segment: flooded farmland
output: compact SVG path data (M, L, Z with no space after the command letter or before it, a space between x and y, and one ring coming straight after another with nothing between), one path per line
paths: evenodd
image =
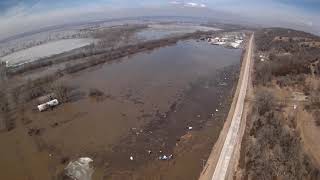
M37 60L41 58L47 57L76 49L85 46L92 44L96 40L87 38L88 39L67 39L55 41L48 43L36 46L19 51L3 57L2 56L0 60L7 63L8 66L14 66L25 63L31 62Z
M94 42L94 39L66 39L64 40L60 40L37 46L23 50L19 51L3 57L1 57L1 61L7 62L7 65L11 66L25 63L34 61L44 57L48 57L53 55L58 54L75 49L88 45Z
M138 39L146 40L150 40L159 39L167 37L180 35L183 34L190 33L198 31L216 31L220 29L216 28L197 25L189 24L185 23L187 24L154 24L150 25L145 29L137 33L136 35Z
M221 129L231 101L232 93L236 83L242 50L236 49L228 49L193 40L188 40L169 46L123 58L115 62L100 65L60 78L57 83L71 85L78 96L72 101L61 105L54 109L41 113L29 108L24 114L30 122L19 127L12 131L10 137L5 134L0 134L0 141L10 144L1 150L0 162L10 162L0 166L4 173L0 175L0 179L11 177L18 179L59 179L62 170L68 162L81 157L89 157L93 159L94 174L92 179L197 179L200 172ZM29 129L41 129L37 135L28 136ZM164 156L172 158L163 160ZM14 153L9 149L15 149Z

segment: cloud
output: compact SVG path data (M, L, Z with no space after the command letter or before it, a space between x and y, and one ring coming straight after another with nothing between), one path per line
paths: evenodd
M185 3L184 6L189 7L199 7L203 8L207 6L206 5L201 3L187 2L189 3Z
M174 1L170 1L169 4L180 5L181 3L182 2Z
M169 4L176 5L178 5L186 7L202 8L204 8L208 6L203 3L191 2L176 1L172 1L170 2L169 3Z
M211 1L207 0L208 6L214 9L232 13L236 15L240 18L247 19L258 24L268 26L277 26L284 27L297 28L301 30L312 32L318 32L320 24L320 11L316 12L312 11L308 9L304 6L296 6L300 3L305 3L309 4L315 1L311 0L306 1L304 0L290 0L290 4L288 0L266 0L262 2L259 0L248 0L244 1L236 0L219 0ZM320 2L317 3L320 5Z
M4 12L2 15L2 16L7 17L13 17L19 15L17 16L22 15L24 15L27 11L27 7L22 3L20 3L10 8L5 11Z
M311 21L309 21L305 23L309 26L313 26L313 22Z

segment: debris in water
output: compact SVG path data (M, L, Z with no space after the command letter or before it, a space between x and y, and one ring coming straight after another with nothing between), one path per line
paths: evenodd
M165 155L161 155L163 156L159 156L159 160L167 160L167 156Z
M197 115L198 118L202 117L200 116L202 115Z
M90 167L90 163L94 161L90 158L86 157L82 157L75 161L69 163L65 169L66 171L66 175L70 177L71 179L80 180L91 180L91 177L93 173L93 168Z
M173 155L171 153L169 156L163 155L161 157L160 155L158 159L161 160L168 160L172 159Z
M31 136L36 135L40 135L41 132L39 128L30 128L28 131L28 135Z
M189 126L188 129L191 130L194 128L191 126Z
M133 156L130 156L130 159L131 161L134 160Z
M152 151L150 150L148 150L148 154L152 154Z
M67 157L63 157L60 161L61 164L66 164L69 160L69 158Z
M216 113L217 112L220 110L216 109Z

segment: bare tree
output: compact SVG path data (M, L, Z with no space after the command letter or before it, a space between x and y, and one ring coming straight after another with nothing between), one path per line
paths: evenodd
M262 115L269 111L271 111L275 104L275 100L274 96L269 92L264 90L262 91L258 91L258 93L256 95L256 108L257 108L260 115Z
M70 87L60 84L53 86L53 91L56 96L60 102L68 102L70 100L71 96L71 87Z

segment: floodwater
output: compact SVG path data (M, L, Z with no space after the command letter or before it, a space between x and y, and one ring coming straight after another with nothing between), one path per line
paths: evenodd
M228 49L192 40L179 42L178 44L127 57L115 62L94 67L72 75L65 76L56 83L66 84L74 87L77 98L54 109L46 112L40 113L30 109L25 112L25 119L31 119L29 123L15 129L10 134L16 138L8 140L5 133L0 134L0 140L13 141L9 145L15 147L7 147L1 150L0 162L7 161L11 163L0 166L4 173L0 174L0 179L39 179L56 178L68 162L83 157L89 157L93 159L94 172L93 179L196 179L202 168L203 160L207 158L213 145L219 134L226 114L229 109L229 105L239 66L241 50L237 49ZM31 128L39 128L42 132L32 137L22 133ZM94 97L88 95L93 88L103 92L104 96ZM172 154L173 158L167 161L159 160L159 156ZM9 149L15 149L14 153ZM25 135L22 139L18 137Z
M192 33L198 31L215 31L219 30L219 29L211 27L202 26L198 25L186 24L152 24L148 26L148 28L141 31L137 33L137 37L138 39L147 40L152 40L164 38L174 36L180 35L188 33Z
M43 44L26 49L15 52L6 56L0 58L1 61L9 63L8 64L8 66L17 65L37 60L41 58L47 57L76 49L84 46L89 45L95 41L94 39L67 39L63 40L60 40Z

